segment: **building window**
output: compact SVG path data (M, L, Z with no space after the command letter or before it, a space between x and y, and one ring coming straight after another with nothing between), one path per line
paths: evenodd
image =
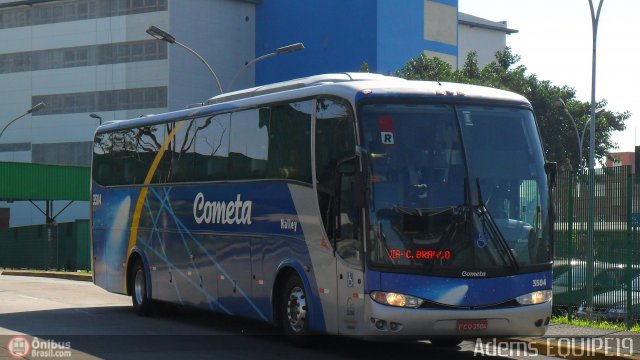
M32 162L35 163L47 164L70 165L89 166L91 163L91 154L92 142L69 142L67 143L35 144L32 145Z
M0 153L5 152L31 151L31 143L6 143L4 144L0 144Z
M26 26L30 25L30 8L26 7L20 7L16 8L11 8L4 10L0 10L0 29L19 27Z
M40 111L32 114L34 116L38 116L55 114L78 113L103 111L124 110L156 108L167 108L167 87L153 87L151 88L141 88L105 91L81 93L59 94L33 96L32 101L33 105L43 102L48 105Z
M23 6L1 9L0 12L0 29L74 21L124 15L161 11L167 11L167 0L74 0L70 1L52 1L39 4L35 4L29 7Z
M142 61L161 60L167 58L167 43L154 40L144 40L144 41L76 47L7 54L0 55L0 74L7 73L77 67L101 65Z

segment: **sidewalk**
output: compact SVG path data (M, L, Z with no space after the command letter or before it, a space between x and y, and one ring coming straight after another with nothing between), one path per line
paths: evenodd
M552 323L544 337L535 337L514 339L510 341L523 341L529 343L531 347L536 348L539 354L562 357L572 359L584 358L593 359L640 359L640 334L624 331L601 329Z
M72 280L83 281L92 281L92 273L70 272L51 271L37 270L20 270L4 269L0 269L0 275L23 276L45 277L52 278L56 278Z

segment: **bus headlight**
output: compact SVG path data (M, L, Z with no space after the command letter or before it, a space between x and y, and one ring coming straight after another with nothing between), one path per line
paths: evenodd
M407 295L391 292L386 292L374 291L369 294L373 300L379 303L386 305L398 307L403 307L416 308L420 306L423 302L423 300L419 298Z
M552 300L552 290L540 290L542 291L537 291L527 294L516 297L517 302L522 305L532 305L544 303Z

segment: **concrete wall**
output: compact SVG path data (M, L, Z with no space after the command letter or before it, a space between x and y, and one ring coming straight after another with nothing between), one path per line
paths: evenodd
M166 30L186 45L198 52L211 66L218 77L225 92L229 91L228 86L234 74L242 68L245 63L255 58L255 27L256 23L255 4L236 0L173 0L169 1L170 26ZM183 109L187 105L204 101L220 93L213 77L204 65L192 54L179 46L170 46L169 51L170 73L169 110ZM235 89L253 86L255 75L254 68L252 67L240 75L234 86Z
M255 35L256 15L254 2L239 0L168 0L168 10L73 21L0 29L1 46L0 54L8 54L52 49L153 40L145 31L151 24L174 35L178 40L201 54L218 75L225 91L234 74L247 62L255 57ZM84 66L0 74L0 129L13 118L23 113L32 106L32 96L93 92L153 87L168 87L166 107L96 112L106 121L132 118L147 114L181 109L190 104L203 101L218 94L218 88L205 66L192 54L177 45L167 45L167 59L92 66ZM91 141L98 122L85 112L26 116L10 126L0 140L0 161L37 161L32 152L33 147L44 144L71 143L86 144ZM0 204L11 208L10 227L42 223L44 216L32 205L26 202L4 203ZM58 221L88 218L88 204L77 203L72 205L59 216ZM254 84L255 70L252 66L238 78L235 87L246 87ZM54 202L54 212L60 210L66 202ZM0 4L13 2L9 0L0 0Z
M32 106L32 96L100 91L159 86L169 86L169 60L157 60L127 63L8 73L0 74L0 128ZM169 27L169 11L159 11L146 13L12 28L0 29L1 48L0 53L4 54L144 40L151 39L145 31L148 26ZM0 151L0 161L32 162L31 145L61 143L86 143L91 141L99 121L89 117L89 113L70 113L34 116L28 115L12 124L0 139L0 150L9 150L15 142L26 146L28 150L12 151ZM11 215L10 227L44 223L44 215L28 202L0 203L0 207L9 207ZM166 112L167 108L108 111L98 113L105 121L135 117L148 113ZM89 218L89 207L87 202L78 202L71 205L57 218L58 222ZM56 201L54 205L54 214L61 210L68 202ZM40 207L44 209L44 203L36 202Z
M168 60L152 61L107 65L74 67L70 68L0 74L0 106L3 110L0 126L3 126L11 119L32 107L32 96L159 86L168 86L169 82ZM100 44L105 44L150 39L144 30L152 23L160 27L168 25L168 12L159 12L13 28L0 30L0 36L3 40L2 53L13 53ZM56 115L36 116L26 116L8 127L0 143L46 143L91 141L93 133L98 124L97 120L89 117L87 112ZM134 117L142 115L139 110L100 112L104 121ZM19 154L8 152L0 152L0 161L31 161L28 152L23 151ZM160 109L144 109L156 112L166 111L165 107Z
M502 50L506 47L506 34L501 31L490 30L477 27L471 27L467 25L459 25L459 48L458 67L460 68L464 65L467 55L471 50L477 52L479 66L481 67L495 60L495 52Z

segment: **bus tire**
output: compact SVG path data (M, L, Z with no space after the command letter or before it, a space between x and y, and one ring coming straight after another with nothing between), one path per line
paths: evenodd
M141 316L150 316L153 312L153 302L148 296L146 276L143 262L139 259L135 261L133 270L131 273L130 286L134 311Z
M297 274L293 274L285 281L280 299L280 322L282 326L284 334L295 344L304 345L308 342L310 333L309 328L309 306L305 289L301 279Z

